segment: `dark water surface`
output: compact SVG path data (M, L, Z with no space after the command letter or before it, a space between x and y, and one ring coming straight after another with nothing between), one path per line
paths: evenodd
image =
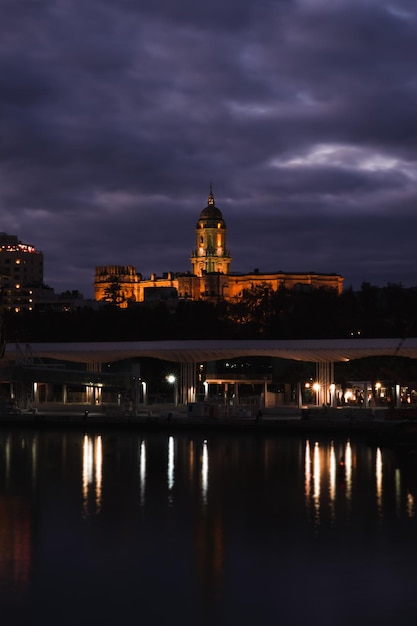
M412 624L417 614L417 464L412 455L397 456L393 451L349 440L312 439L240 435L162 434L49 432L0 431L0 614L4 625L201 624L323 624Z

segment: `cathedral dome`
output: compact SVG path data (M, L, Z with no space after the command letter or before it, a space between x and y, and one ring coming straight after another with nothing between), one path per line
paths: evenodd
M223 220L223 217L221 212L218 208L213 205L210 205L203 209L203 210L200 215L200 219L206 220L205 219Z
M212 191L211 184L210 186L210 192L208 198L208 204L202 211L199 219L199 223L204 222L204 227L217 227L217 223L221 223L223 229L226 227L221 211L215 206L215 202L214 197Z

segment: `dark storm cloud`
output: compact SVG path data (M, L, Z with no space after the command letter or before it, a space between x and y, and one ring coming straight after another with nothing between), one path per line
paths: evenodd
M64 0L4 0L0 32L0 230L16 235L45 252L45 280L58 290L78 288L91 296L95 265L131 264L144 274L189 270L196 221L207 200L209 181L213 181L215 197L228 226L228 240L234 271L265 270L336 272L346 277L346 284L399 282L416 285L414 242L416 195L417 82L414 61L417 56L417 12L408 2L375 0L275 0L198 3L191 0L98 1Z

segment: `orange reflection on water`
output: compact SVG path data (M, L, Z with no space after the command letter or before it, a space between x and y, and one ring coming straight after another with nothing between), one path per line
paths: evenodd
M21 434L17 432L7 435L0 443L0 481L1 485L0 502L0 592L11 601L11 594L15 594L21 600L29 585L32 565L33 515L31 497L30 484L34 490L36 483L37 436L32 437L27 434ZM28 491L15 489L16 481L20 486L21 467L27 467L26 475ZM3 621L7 623L7 616Z
M307 439L305 450L305 494L308 499L310 497L311 489L310 484L311 486L311 462L310 445Z
M313 498L315 517L315 522L318 526L320 523L320 492L321 472L320 453L319 446L318 442L315 442L313 460Z
M95 460L95 483L96 487L95 494L95 499L97 512L101 511L102 495L102 467L103 463L102 444L102 440L101 436L97 436L95 443L95 452L94 456Z
M82 475L83 514L85 518L91 513L90 496L91 487L93 490L93 499L96 513L100 513L102 502L102 466L103 462L102 441L101 436L93 437L84 434L83 444Z
M406 510L408 517L414 517L415 515L415 504L414 497L412 493L408 491L406 497Z
M193 439L189 442L188 455L188 463L189 469L188 473L189 479L190 484L192 485L194 481L194 471L196 463L196 452Z
M334 442L332 441L330 446L329 465L329 492L331 515L332 519L336 518L335 517L335 510L336 488L336 477L337 473L336 464L336 456L334 446Z
M1 495L0 500L0 581L3 592L7 586L12 584L16 590L23 590L27 587L29 580L32 555L31 545L32 521L29 503L20 497L9 495Z
M335 505L339 493L350 502L352 495L352 472L353 462L351 444L348 440L339 459L334 442L322 444L315 442L312 457L309 442L306 441L305 448L304 471L305 496L307 509L313 505L315 523L319 526L321 519L321 507L324 503L320 500L328 493L328 501L326 505L326 510L330 510L330 517L334 522L336 515ZM327 487L325 492L323 486Z

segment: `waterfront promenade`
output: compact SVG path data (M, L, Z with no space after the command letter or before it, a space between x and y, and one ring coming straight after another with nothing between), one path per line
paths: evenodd
M230 432L254 434L314 436L320 434L332 437L340 435L365 438L384 445L407 446L413 449L417 448L417 422L413 410L396 412L383 409L372 411L366 409L348 408L338 409L307 407L302 409L294 407L279 407L263 411L262 416L241 411L218 417L208 417L190 416L186 406L175 407L167 404L144 407L136 413L101 408L96 410L86 404L65 406L52 404L43 406L38 410L0 416L0 429L8 428L55 429L77 429L83 431L125 430L170 433L186 431L197 431L201 433Z

